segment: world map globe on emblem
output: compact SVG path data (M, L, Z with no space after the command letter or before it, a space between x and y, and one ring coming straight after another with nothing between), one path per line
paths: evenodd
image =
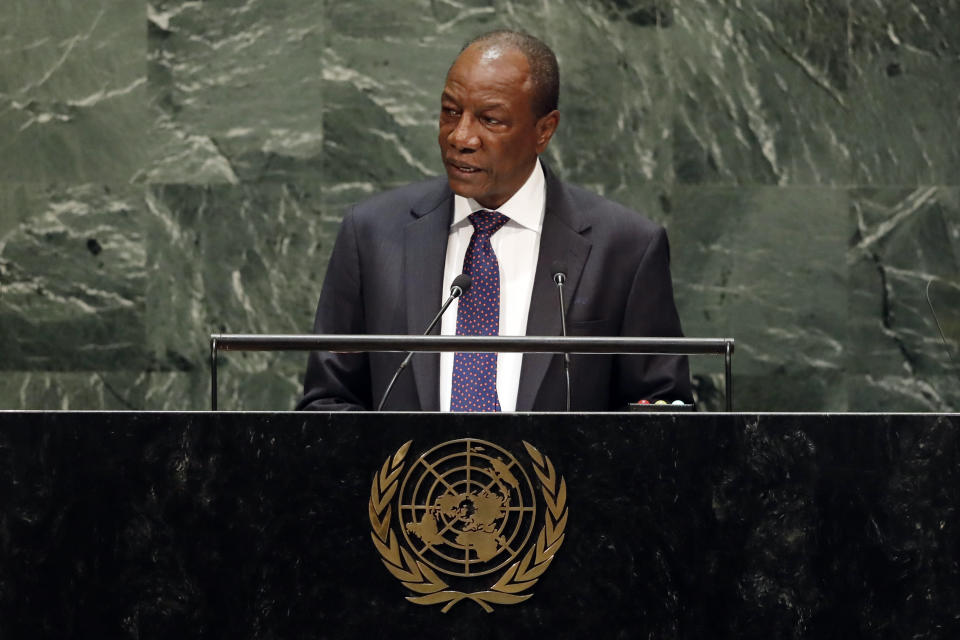
M439 571L453 576L479 576L498 570L515 558L525 546L533 531L536 512L534 488L526 471L506 449L482 440L464 439L442 444L427 452L411 466L400 488L399 513L401 528L409 546L418 557Z

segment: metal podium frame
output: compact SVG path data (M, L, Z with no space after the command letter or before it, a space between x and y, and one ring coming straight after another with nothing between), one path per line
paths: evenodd
M570 353L583 354L620 354L723 355L725 360L725 410L733 411L732 356L734 349L734 338L650 338L630 337L454 336L269 334L211 334L210 339L211 388L211 410L217 411L217 356L220 351L277 351L400 352L444 352L449 351L472 352Z

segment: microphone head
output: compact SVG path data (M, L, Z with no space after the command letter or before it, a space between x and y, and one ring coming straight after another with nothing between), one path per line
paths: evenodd
M566 281L566 275L567 267L565 263L559 260L554 260L551 265L551 270L553 274L553 279L555 283L560 284Z
M457 275L454 279L451 286L450 294L457 297L466 293L470 288L472 284L472 277L464 273Z

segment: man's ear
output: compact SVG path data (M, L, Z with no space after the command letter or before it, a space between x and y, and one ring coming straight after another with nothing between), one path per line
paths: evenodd
M560 115L558 110L553 110L539 119L536 124L537 142L537 153L540 154L545 150L550 140L557 129Z

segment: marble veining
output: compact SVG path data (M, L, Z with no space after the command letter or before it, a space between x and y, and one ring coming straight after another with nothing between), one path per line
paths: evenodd
M739 342L734 360L738 407L751 410L946 410L960 407L960 211L957 178L960 173L960 1L778 0L756 4L732 0L358 0L351 2L284 0L84 2L9 0L0 13L0 408L206 408L206 340L211 331L308 332L339 219L348 205L383 189L442 173L436 148L436 112L443 75L463 42L477 32L498 27L523 28L543 37L557 51L563 74L560 129L544 158L561 176L631 206L669 228L678 301L687 336L732 336ZM295 401L303 356L248 354L224 358L224 407L287 409ZM692 364L703 407L720 408L720 362L702 357ZM944 339L926 301L927 285Z
M0 634L5 638L117 637L358 638L419 637L439 638L634 637L718 638L952 637L960 611L956 510L960 502L960 415L722 414L500 415L121 413L0 413L0 566ZM414 455L460 436L484 439L522 456L522 440L534 443L566 481L569 512L563 545L524 603L487 612L466 601L446 614L405 601L408 591L385 569L372 543L368 510L373 474L407 440Z

